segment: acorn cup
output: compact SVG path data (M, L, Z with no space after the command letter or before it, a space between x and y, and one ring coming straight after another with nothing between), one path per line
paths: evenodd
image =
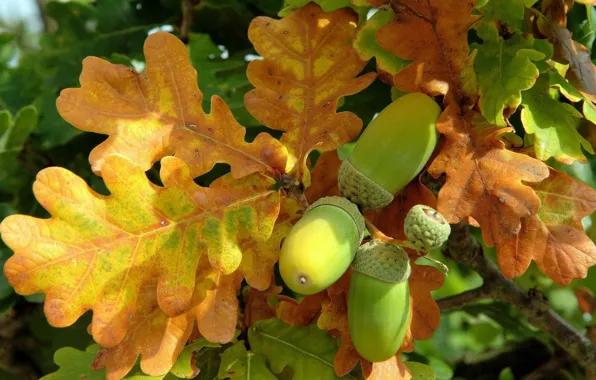
M449 224L445 217L429 206L423 205L416 205L409 210L404 222L404 232L410 244L419 251L424 251L429 252L440 247L449 237L451 229Z
M355 348L364 359L373 362L385 361L395 354L403 343L408 326L410 310L410 296L408 280L411 270L408 254L401 247L374 240L359 247L353 263L348 296L348 320L350 334Z
M283 243L280 254L279 265L281 276L286 285L294 292L305 295L315 294L325 289L338 280L349 267L362 240L365 230L365 222L357 206L346 199L341 197L326 197L318 200L309 207L299 221L294 225Z
M409 93L399 98L384 108L365 130L357 142L351 156L343 162L339 170L339 185L342 195L365 209L378 209L387 206L393 199L394 195L405 187L422 170L435 148L438 136L435 125L441 111L439 105L430 97L422 93Z

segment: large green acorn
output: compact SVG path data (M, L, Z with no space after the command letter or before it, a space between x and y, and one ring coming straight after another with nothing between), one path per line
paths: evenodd
M349 267L354 258L355 253L363 237L365 226L364 219L355 205L345 198L339 197L325 197L312 204L298 222L294 225L283 243L280 255L279 266L282 279L289 288L300 294L308 295L320 292L338 280Z
M353 269L348 296L348 318L350 334L355 348L364 359L374 362L385 361L395 354L403 343L407 329L410 311L410 297L408 281L411 271L408 255L401 247L373 240L359 247L352 265Z
M430 97L422 93L409 93L399 98L382 110L379 114L367 127L357 142L351 156L342 163L339 172L339 187L344 196L365 209L376 209L384 207L392 201L394 195L406 186L421 171L433 152L437 142L436 121L441 111L439 105Z

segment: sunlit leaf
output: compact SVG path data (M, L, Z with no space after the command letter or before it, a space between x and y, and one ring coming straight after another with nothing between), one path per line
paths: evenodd
M589 268L596 263L596 245L584 232L580 221L584 216L589 215L596 210L596 191L586 184L580 182L565 174L551 169L549 177L542 182L530 185L540 198L542 204L537 215L526 216L522 220L522 227L519 234L503 241L498 246L498 261L504 275L510 278L517 277L526 271L533 259L541 270L561 286L568 285L573 279L585 277Z
M480 93L479 106L486 119L491 123L502 126L506 125L503 115L503 110L515 110L521 101L521 91L531 88L534 84L539 74L539 70L532 61L541 60L545 58L544 54L534 49L534 40L531 36L527 38L518 33L506 40L499 36L497 29L494 24L485 23L478 31L479 36L484 40L482 44L475 44L470 47L478 51L474 64Z
M498 139L500 135L511 130L487 125L480 115L470 112L463 115L457 107L451 105L442 113L436 128L446 136L446 144L429 168L429 172L436 177L446 172L446 182L438 194L438 211L442 213L450 223L456 223L471 217L479 223L485 243L490 246L518 233L521 227L521 218L535 214L540 206L540 199L526 183L539 182L549 175L547 166L540 161L526 155L506 150L503 142Z
M354 41L354 46L356 50L360 55L363 60L369 60L374 57L376 61L377 69L382 80L393 83L393 76L406 67L411 62L401 59L390 52L382 48L377 41L376 36L379 29L392 21L394 17L393 11L389 10L378 10L363 26L359 31Z
M149 279L158 277L157 298L159 306L167 315L176 316L188 310L195 287L195 272L201 256L207 256L211 265L227 274L236 271L242 260L241 240L249 235L264 242L269 238L279 210L279 193L268 189L273 185L272 180L259 174L246 177L228 189L202 188L194 183L188 167L179 159L170 156L161 161L161 178L166 187L158 187L149 182L141 168L123 156L111 155L105 161L101 171L111 196L100 196L88 188L84 181L65 169L51 168L42 171L34 185L36 197L53 218L41 219L20 215L7 217L0 226L3 240L16 254L6 263L5 272L10 283L21 294L46 293L45 312L50 323L56 326L68 326L90 308L94 311L92 330L95 341L108 348L122 341L130 323L130 317L137 309L138 288Z
M582 137L576 129L576 125L582 114L569 104L563 103L551 98L548 93L549 83L548 77L543 75L539 78L534 87L522 93L522 104L523 108L521 117L524 128L526 132L535 136L534 148L538 159L545 161L552 157L565 164L571 164L575 161L587 162L581 148L594 155L594 151L588 140Z
M414 61L408 67L398 73L394 78L395 86L402 91L411 92L421 91L433 95L446 95L447 103L464 100L473 97L475 92L475 84L468 44L468 29L479 17L471 15L474 5L474 1L463 2L456 0L431 0L422 2L417 0L392 0L392 8L396 12L394 21L379 30L377 40L381 47L402 59Z
M268 127L286 132L281 139L288 149L290 155L287 170L306 184L310 184L306 162L308 154L314 149L325 151L333 150L355 138L362 128L362 121L352 112L336 112L339 97L357 93L367 87L375 78L375 73L370 73L354 78L364 67L366 62L361 60L350 42L354 36L357 24L355 14L348 9L342 9L326 14L315 4L311 3L293 12L280 21L261 16L254 19L248 31L248 35L256 50L265 59L252 61L248 67L248 78L256 88L245 95L245 104L250 113Z
M237 123L228 107L221 98L216 96L211 99L211 113L205 113L202 106L203 96L197 85L197 73L190 63L185 45L173 35L159 31L149 36L145 42L144 50L147 63L144 73L139 74L127 66L115 65L96 57L88 57L83 62L83 71L80 79L82 88L63 90L56 103L61 116L79 129L111 136L93 150L90 157L94 172L102 174L102 165L108 155L118 153L127 156L145 170L165 156L174 154L188 164L193 177L207 172L218 162L231 164L233 177L237 178L259 171L275 176L283 172L286 160L284 148L268 134L260 134L251 144L244 141L245 130Z

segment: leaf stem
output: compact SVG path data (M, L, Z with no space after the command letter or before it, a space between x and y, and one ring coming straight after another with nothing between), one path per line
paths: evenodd
M553 340L582 366L587 370L596 371L596 346L585 336L575 329L565 320L550 308L541 292L535 290L525 291L512 281L504 277L497 266L485 256L481 245L470 235L469 227L462 223L452 226L452 231L445 254L454 260L474 270L485 280L482 287L460 295L443 299L438 302L445 310L460 307L467 303L475 302L481 299L492 299L509 303L513 305L526 317L530 323L550 336Z

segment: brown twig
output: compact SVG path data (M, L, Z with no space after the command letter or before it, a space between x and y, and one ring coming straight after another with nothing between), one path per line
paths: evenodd
M461 223L452 227L452 233L445 254L454 260L476 271L484 279L484 284L480 290L470 292L463 299L467 297L472 302L478 299L478 291L485 298L507 302L515 306L529 321L533 325L552 337L554 341L582 366L588 370L596 372L596 346L586 337L576 330L566 321L549 307L544 297L540 292L534 291L526 292L512 281L504 277L496 265L484 255L482 247L470 234L467 226ZM455 301L447 299L439 302L455 305ZM463 302L459 302L460 307ZM486 296L482 292L486 292Z
M180 28L180 39L185 43L187 43L191 28L193 22L194 8L197 2L193 0L182 0L182 20Z
M489 289L485 286L481 286L481 287L474 289L452 296L441 299L436 302L442 311L448 311L455 310L459 309L468 304L473 303L490 298Z

